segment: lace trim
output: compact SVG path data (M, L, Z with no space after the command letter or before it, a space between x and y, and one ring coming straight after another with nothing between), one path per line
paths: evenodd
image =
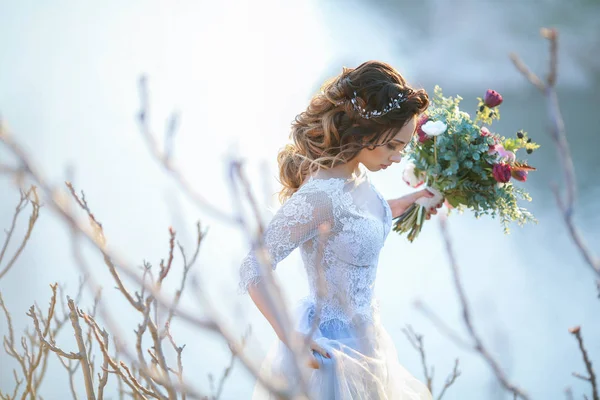
M323 304L321 309L319 325L317 326L321 329L342 329L359 325L366 322L371 324L379 321L379 303L374 298L370 304L357 309L356 308L350 316L338 307L328 306L327 304ZM308 309L308 323L310 327L313 324L316 312L316 304L312 297L304 297L301 301Z

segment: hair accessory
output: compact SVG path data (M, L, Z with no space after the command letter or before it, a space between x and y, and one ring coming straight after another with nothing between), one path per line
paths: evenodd
M399 109L402 103L407 100L403 93L398 94L396 98L391 99L387 106L380 110L374 110L368 111L365 109L360 107L357 100L358 97L356 91L354 93L354 97L350 100L353 105L354 109L358 112L361 117L365 119L369 119L379 117L384 115L390 112L395 109ZM341 100L336 103L336 107L342 104L347 100Z

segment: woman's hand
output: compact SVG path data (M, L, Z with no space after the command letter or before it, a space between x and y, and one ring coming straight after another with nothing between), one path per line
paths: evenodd
M431 198L435 195L426 189L423 189L418 191L401 197L396 199L388 200L388 202L392 211L392 219L398 217L403 213L416 201L420 198L424 197L427 198ZM427 210L427 214L426 219L430 219L431 215L437 214L437 209L443 205L443 198L436 206L431 208Z
M316 358L313 353L314 352L319 354L325 358L331 358L331 357L327 351L316 343L312 338L309 342L310 356L308 366L314 369L318 369L319 368L319 364L317 359Z

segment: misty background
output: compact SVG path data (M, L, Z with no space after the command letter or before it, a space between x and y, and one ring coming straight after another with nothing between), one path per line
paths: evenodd
M60 187L67 178L85 193L93 211L103 225L109 244L135 266L146 260L157 266L168 250L168 227L172 225L189 254L193 246L196 220L209 229L195 271L212 302L239 336L252 324L248 352L259 361L276 336L247 296L237 295L237 268L250 246L247 238L235 227L213 218L189 202L152 158L143 141L136 118L140 106L138 80L143 74L148 78L151 123L157 140L162 141L169 116L176 112L180 118L173 149L175 162L195 188L223 211L232 212L235 204L228 182L227 162L233 155L243 158L266 222L278 207L276 153L287 142L290 123L326 79L370 59L384 60L397 68L412 85L431 91L437 83L446 94L463 96L462 109L473 116L477 98L491 88L503 94L502 119L491 127L507 137L524 128L542 147L526 159L537 169L524 185L534 199L527 206L540 222L504 235L498 220L453 214L448 221L475 325L512 380L538 399L560 399L566 387L572 387L577 398L589 391L589 384L570 375L585 370L577 345L568 328L579 324L593 365L600 365L600 318L595 277L576 250L564 228L549 184L563 180L548 128L545 99L514 68L507 55L514 51L540 76L547 74L548 44L539 35L540 27L555 27L560 31L558 92L577 174L579 193L575 220L596 255L600 254L598 152L600 141L598 94L600 90L600 2L593 0L478 1L474 0L378 1L162 1L48 2L0 0L0 116L14 136L26 148L51 182ZM424 335L428 361L436 367L435 388L439 390L458 356L462 373L444 399L509 399L478 355L458 348L413 306L421 300L458 331L463 333L460 310L437 221L434 217L413 244L392 231L381 254L376 287L384 325L396 343L401 363L422 381L420 358L401 331L407 323ZM45 309L51 294L49 283L60 282L74 297L80 272L73 260L68 228L45 207L39 220L21 259L0 283L17 335L32 322L24 313L35 301ZM183 351L184 375L196 386L207 389L209 372L219 377L229 358L228 346L217 337L174 320L173 333ZM85 252L96 282L104 287L103 304L121 321L126 340L133 344L133 330L140 318L116 289L100 257L86 246ZM306 295L308 286L297 250L279 265L277 275L288 294L289 305ZM412 191L401 181L402 165L369 176L387 199ZM224 390L222 399L248 399L255 381L237 362ZM55 358L40 392L46 400L68 396L68 376ZM8 229L19 195L11 179L0 175L0 226ZM14 360L0 352L0 389L12 390ZM62 349L75 349L69 325L56 340ZM181 305L204 312L190 292ZM172 289L178 285L177 274L166 280ZM0 335L7 334L6 321L1 317ZM89 292L79 306L91 306ZM11 157L0 147L1 162ZM116 393L113 377L107 386ZM20 233L28 216L22 216Z

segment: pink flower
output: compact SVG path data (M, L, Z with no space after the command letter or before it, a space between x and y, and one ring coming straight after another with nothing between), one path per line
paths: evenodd
M511 176L515 179L519 181L524 182L527 180L528 172L524 170L516 169L512 169L511 172Z
M422 129L422 127L428 120L429 119L427 115L423 114L419 117L419 118L417 122L417 133L419 138L418 139L420 143L423 143L430 139L431 139Z
M502 96L497 92L493 90L489 89L488 89L485 94L484 98L484 102L487 107L492 108L493 108L501 104L503 100Z
M488 154L493 155L493 154L497 154L500 160L504 162L512 163L516 161L516 156L514 152L505 150L502 144L495 144L489 146Z
M503 161L508 163L512 163L516 161L516 156L514 152L501 149L503 150L498 151L498 155L501 161Z
M511 169L510 165L503 163L499 163L501 164L495 164L492 171L493 175L496 180L497 181L501 183L505 183L509 181L511 177Z
M480 131L481 136L486 137L491 137L492 135L488 128L486 127L482 127Z
M500 144L489 145L488 155L489 154L491 155L499 153L501 151L505 151L504 147Z

